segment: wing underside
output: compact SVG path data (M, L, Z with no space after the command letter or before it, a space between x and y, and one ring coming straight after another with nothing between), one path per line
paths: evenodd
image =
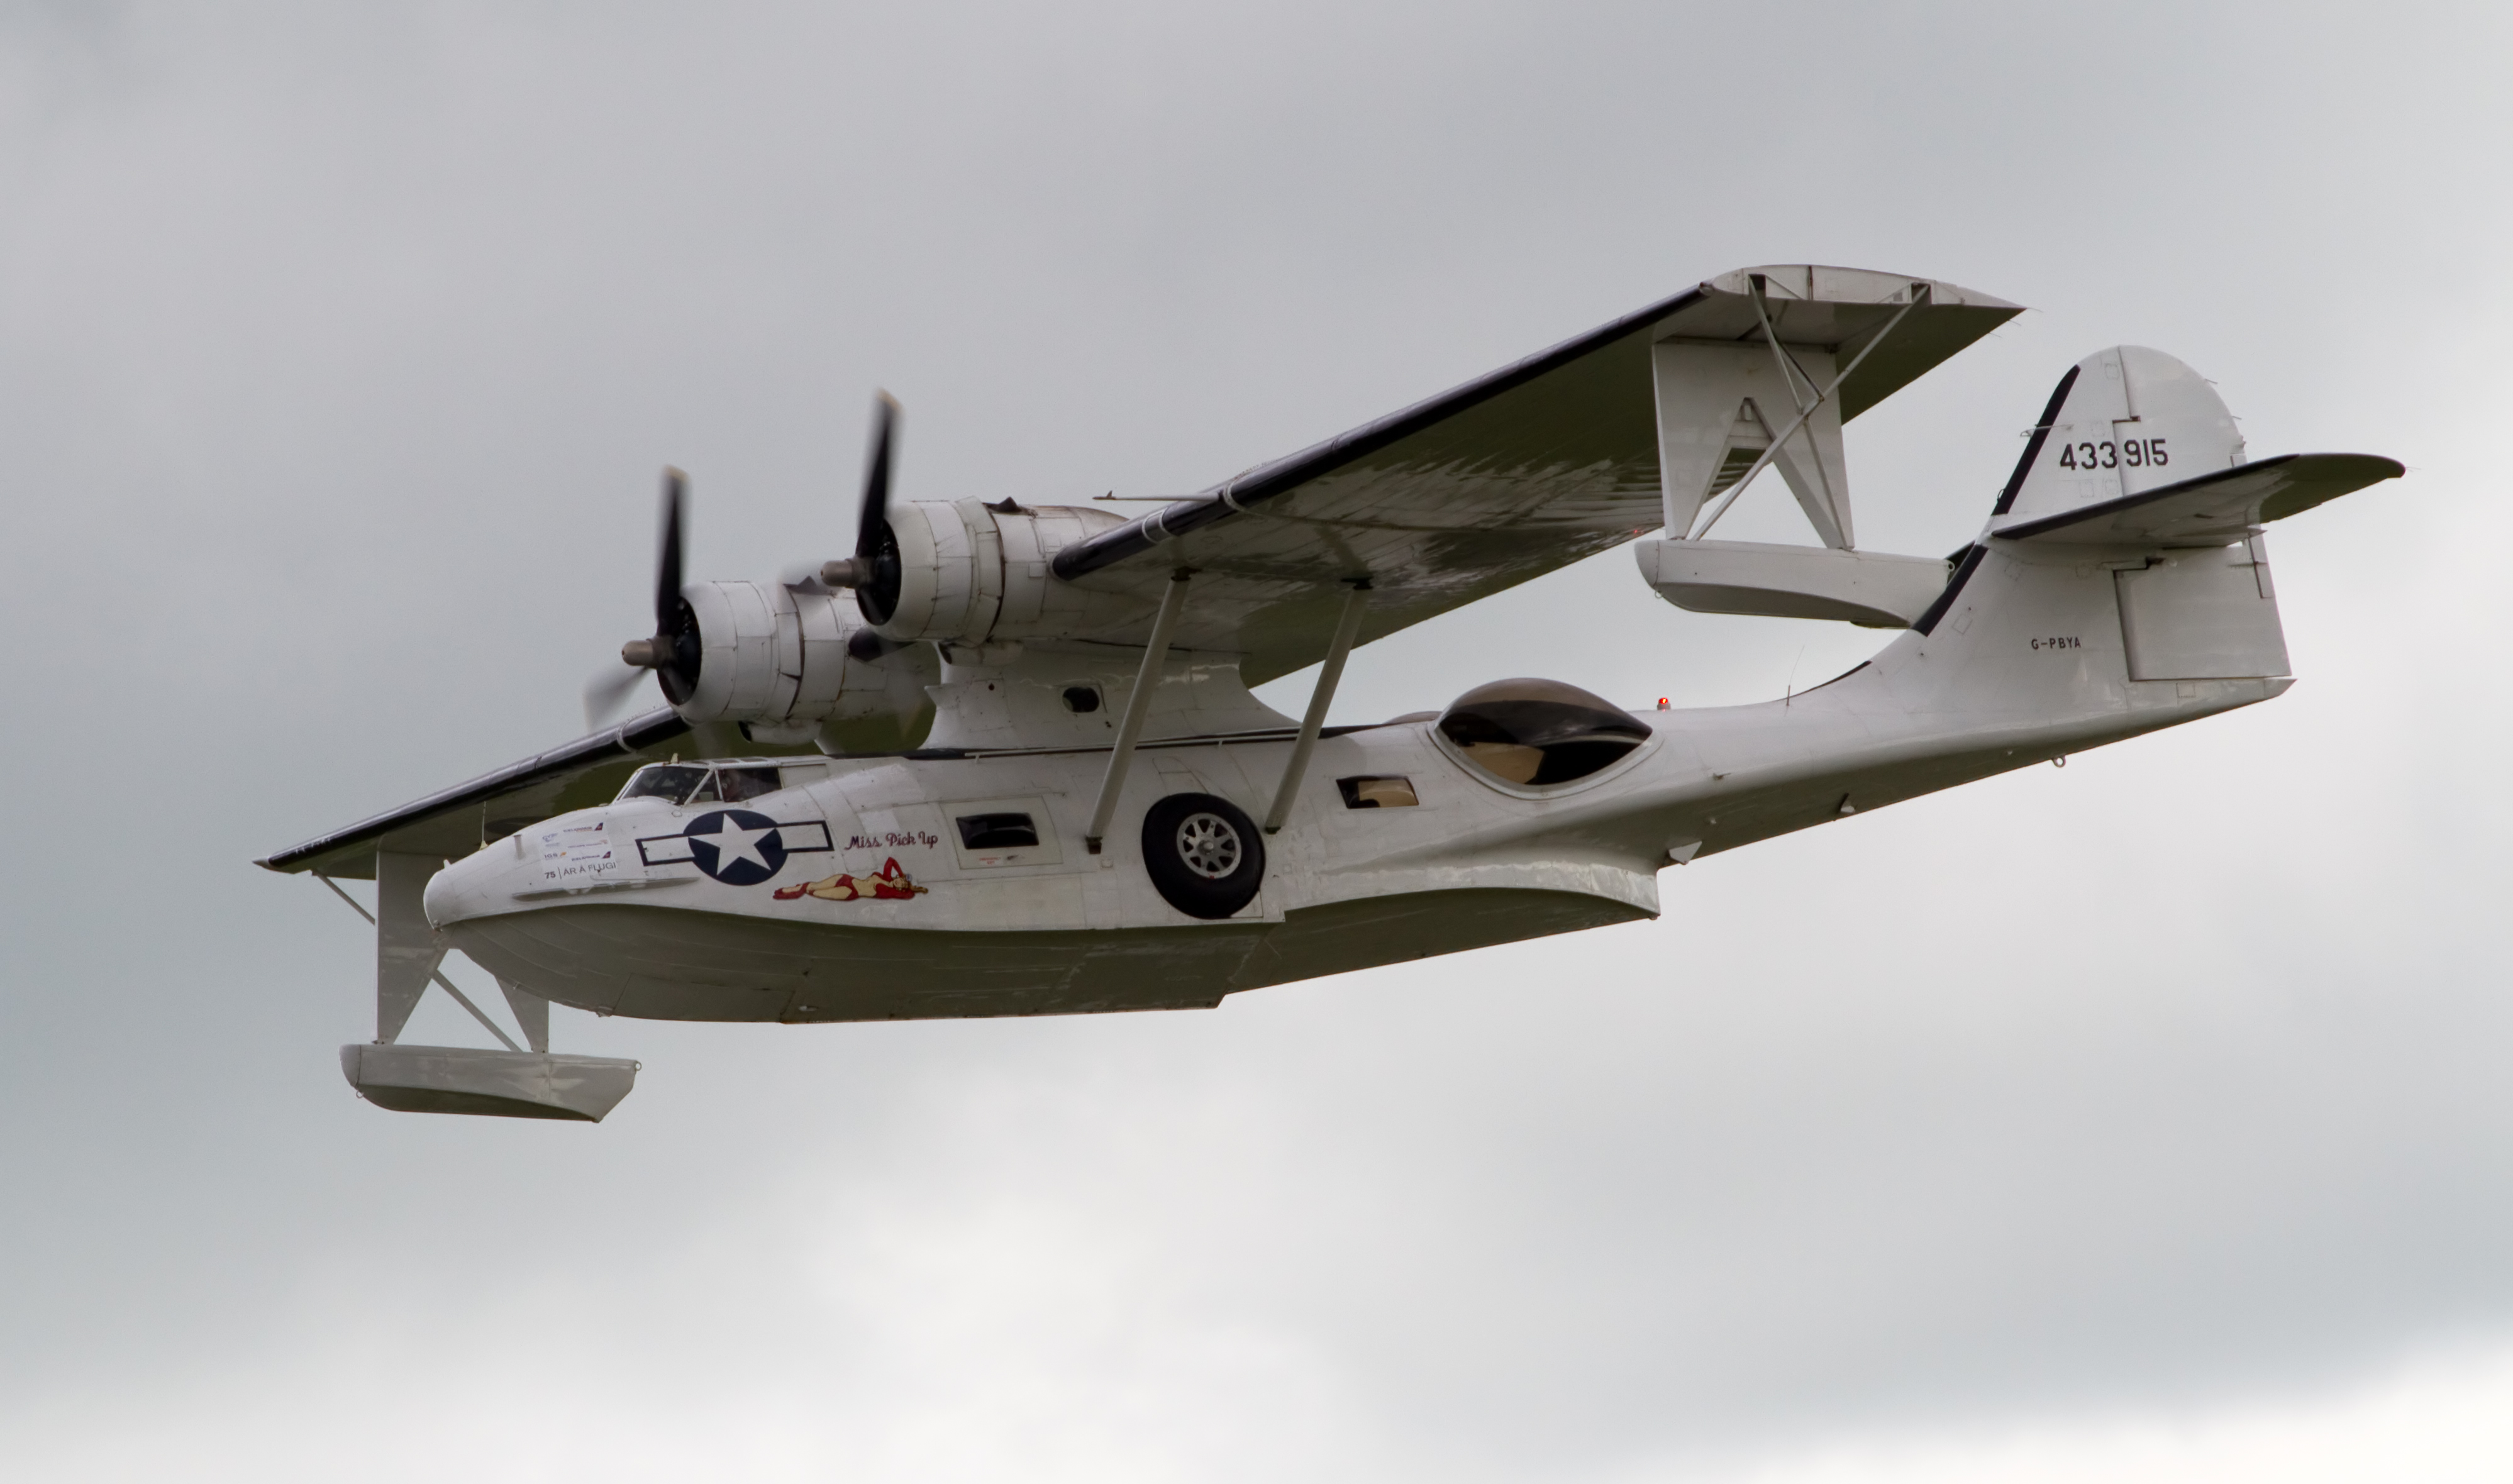
M1768 343L1822 350L1853 369L1835 389L1842 420L1854 418L2020 311L2018 306L1948 284L1881 272L1798 265L1733 272L1057 553L1056 576L1088 587L1141 596L1143 617L1091 637L1113 645L1141 646L1169 577L1182 567L1196 573L1175 642L1188 649L1236 653L1254 684L1321 660L1337 625L1347 585L1365 579L1373 592L1358 641L1366 643L1631 540L1661 524L1658 407L1652 347L1671 340ZM811 750L749 742L729 725L692 726L663 708L291 848L259 862L274 870L367 878L378 851L459 856L544 818L610 799L636 767L675 754L695 758Z
M1844 421L1856 416L2018 312L2018 306L1948 284L1861 270L1789 265L1727 274L1443 394L1266 465L1057 554L1054 570L1065 581L1158 601L1162 583L1180 567L1196 574L1177 643L1244 655L1243 673L1256 683L1320 660L1334 631L1344 585L1366 579L1373 595L1359 642L1366 643L1633 539L1663 523L1652 346L1672 340L1753 344L1770 339L1857 364L1837 390ZM1132 630L1099 637L1139 644Z

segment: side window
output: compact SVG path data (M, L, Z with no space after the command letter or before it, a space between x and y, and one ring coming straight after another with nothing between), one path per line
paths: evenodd
M1348 809L1414 807L1418 805L1418 797L1409 778L1387 776L1376 777L1365 776L1337 779L1337 786Z
M1040 843L1037 829L1031 816L1025 813L1007 813L976 814L956 817L955 823L964 847L969 850L1002 850L1036 846Z
M729 803L745 801L778 791L781 785L779 770L775 766L759 767L722 768L717 772L722 800Z
M717 777L711 770L697 788L687 796L683 803L690 804L720 802Z
M967 871L1060 864L1062 857L1055 821L1042 796L954 800L941 806L950 847L958 866Z

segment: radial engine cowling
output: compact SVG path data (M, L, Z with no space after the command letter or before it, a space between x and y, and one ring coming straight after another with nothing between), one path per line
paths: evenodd
M791 585L773 582L716 582L687 584L682 591L696 624L700 661L690 694L675 708L693 724L727 719L776 730L895 715L901 726L928 703L922 689L931 659L872 641L846 595L807 583Z
M1137 598L1078 588L1051 576L1050 563L1060 549L1124 522L1111 512L1080 507L1021 507L1007 500L993 504L973 499L950 502L902 502L889 506L887 542L873 581L858 591L862 616L887 639L973 645L1013 640L1077 637L1138 617L1144 605Z

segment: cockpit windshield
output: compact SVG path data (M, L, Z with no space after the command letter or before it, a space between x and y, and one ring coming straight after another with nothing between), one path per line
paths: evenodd
M1439 718L1438 729L1477 768L1508 783L1540 786L1584 778L1611 765L1651 737L1651 728L1602 698L1560 682L1522 678L1494 682L1465 693Z
M645 767L632 776L618 797L619 801L637 798L661 798L674 804L738 803L775 792L782 785L778 766L712 766L704 764L663 764Z
M639 770L629 781L618 796L618 800L652 797L664 799L675 804L686 803L700 785L711 781L712 770L704 766L683 765L654 765Z

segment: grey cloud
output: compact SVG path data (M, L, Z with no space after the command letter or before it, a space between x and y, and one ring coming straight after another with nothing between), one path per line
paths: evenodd
M2292 1392L2513 1328L2496 882L2501 399L2502 20L2447 7L2204 9L1278 7L567 9L9 9L0 26L0 421L13 522L0 589L17 780L1 891L1 1439L40 1476L112 1476L252 1454L263 1474L337 1472L341 1447L390 1431L379 1473L555 1471L577 1446L627 1475L737 1463L759 1474L1587 1477L1918 1419L1957 1424ZM639 1093L598 1131L386 1117L350 1100L331 1057L365 1024L369 943L339 903L249 859L570 735L581 676L638 623L658 466L694 470L698 569L732 577L827 555L842 540L870 388L906 399L908 493L1175 494L1373 416L1716 270L1805 258L1932 272L2038 308L1852 431L1863 533L1887 548L1942 551L1969 537L2055 374L2098 344L2159 343L2218 380L2257 451L2354 447L2407 458L2414 477L2302 519L2272 539L2301 684L2280 703L1668 873L1664 921L1259 994L1208 1015L788 1031L561 1020L566 1044L647 1061ZM1756 698L1855 663L1873 637L1676 614L1612 555L1355 657L1347 711L1411 710L1507 672L1686 703ZM414 1033L473 1035L440 1004Z

